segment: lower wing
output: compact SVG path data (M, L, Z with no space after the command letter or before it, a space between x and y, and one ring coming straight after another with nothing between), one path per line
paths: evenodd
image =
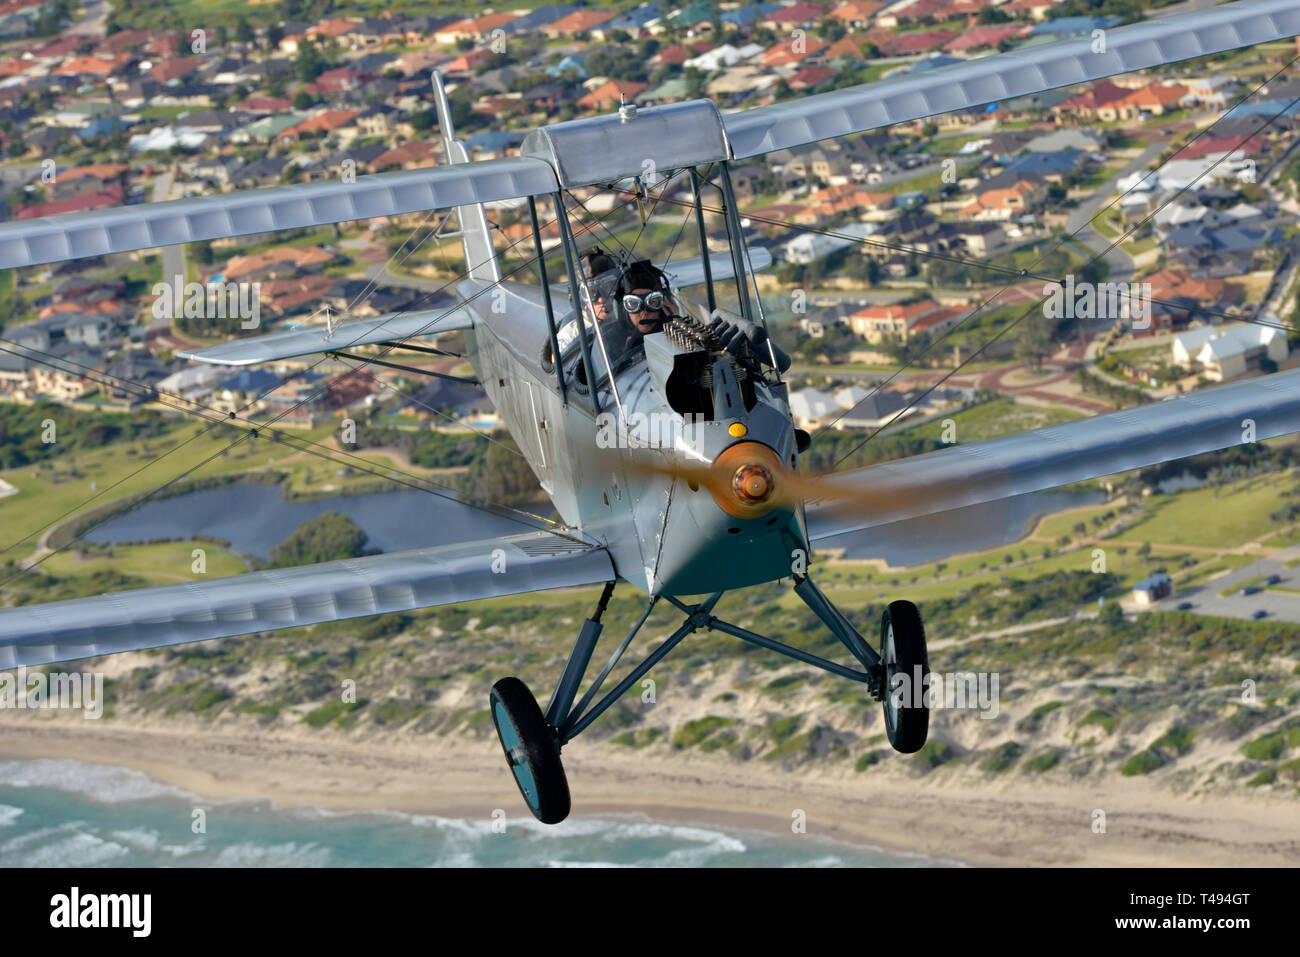
M836 535L1082 481L1300 431L1300 369L1185 394L1158 403L968 445L956 445L938 451L827 476L819 483L829 493L822 501L808 504L808 531L815 546Z
M547 532L536 532L466 543L446 545L319 564L0 610L0 670L41 664L487 598L610 581L617 577L607 551L582 541Z

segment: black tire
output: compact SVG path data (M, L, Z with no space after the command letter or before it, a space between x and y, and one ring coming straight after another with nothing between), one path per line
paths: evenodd
M881 655L885 670L885 687L882 701L886 733L893 748L902 753L914 753L924 745L928 736L929 710L925 695L929 670L925 634L919 610L910 601L900 600L891 603L882 616L881 633ZM895 689L895 674L905 675L907 680Z
M557 824L568 816L571 805L570 794L560 757L558 743L535 698L524 682L515 677L506 677L495 683L490 694L490 711L510 770L530 812L542 823Z

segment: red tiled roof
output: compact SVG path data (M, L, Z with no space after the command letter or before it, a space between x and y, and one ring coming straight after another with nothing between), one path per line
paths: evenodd
M1005 41L1020 35L1024 32L1025 27L1020 25L997 25L977 27L962 34L945 45L944 49L948 51L959 51L984 47L997 46Z
M122 205L123 191L122 186L112 185L99 192L88 192L61 200L22 207L17 214L16 219L31 219L71 212L85 211Z
M948 30L936 30L910 33L899 35L887 42L889 52L899 55L927 52L937 49L952 41L960 35L956 31Z

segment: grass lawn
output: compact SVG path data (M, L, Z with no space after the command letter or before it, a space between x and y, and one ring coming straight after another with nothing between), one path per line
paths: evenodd
M859 562L825 563L818 569L817 580L828 595L847 604L860 603L864 598L873 599L881 592L893 597L903 588L910 601L931 600L954 597L981 584L1000 583L1008 587L1025 587L1042 576L1061 571L1090 571L1094 565L1093 545L1042 558L1040 545L1024 548L1029 560L1020 566L1014 563L1022 561L1020 544L1014 544L957 557L942 563L944 581L933 581L937 568L935 563L882 572L872 564ZM1102 547L1105 552L1105 570L1121 577L1125 590L1161 566L1173 571L1186 556L1174 549L1153 548L1148 556L1139 556L1134 548ZM1006 555L1012 555L1014 567L1008 567L1004 561ZM910 583L913 576L921 580L916 584Z
M1286 504L1281 494L1292 486L1293 475L1284 476L1274 474L1223 487L1191 490L1174 495L1156 497L1147 503L1146 517L1121 533L1125 540L1229 548L1267 536L1275 525L1269 515Z
M1114 505L1105 504L1097 506L1070 510L1043 517L1032 533L1036 538L1053 541L1063 536L1080 537L1073 527L1082 522L1087 526L1087 534L1094 534L1097 530L1092 524L1092 519L1104 515L1108 512L1118 512Z
M144 545L116 546L106 553L95 550L83 556L71 549L56 554L43 563L43 568L57 575L86 575L109 570L122 574L137 575L159 584L167 584L217 578L240 574L249 570L244 561L217 544L209 542L170 542ZM206 573L199 574L192 572L194 561L193 550L204 549Z
M1281 532L1266 539L1262 543L1264 546L1272 548L1284 548L1300 544L1300 525L1287 531Z
M104 447L85 454L72 453L56 458L58 480L51 470L30 466L0 472L0 477L19 489L19 493L0 499L0 525L4 530L4 545L8 546L91 509L154 489L194 468L188 479L283 466L290 457L318 459L264 438L246 440L201 468L197 468L204 460L229 446L237 437L237 429L220 424L201 436L208 423L197 425L186 422L162 437ZM284 430L290 434L320 441L333 429L329 425L310 431Z
M432 470L404 465L391 455L373 450L362 450L351 453L354 457L329 449L335 460L328 460L306 452L288 466L289 476L284 485L285 494L291 496L305 496L363 491L382 483L383 491L398 490L404 486L387 480L391 475L400 482L414 485L419 477L426 476L434 486L455 488L455 474L463 470Z
M956 437L959 443L970 443L1071 421L1082 416L1070 410L1043 407L1020 403L1010 398L1001 398L962 410L908 430L907 434L940 439L943 428L943 418L950 418L954 421Z

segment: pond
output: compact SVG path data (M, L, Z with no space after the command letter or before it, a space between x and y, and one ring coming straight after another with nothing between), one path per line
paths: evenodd
M334 496L294 501L282 499L278 485L247 483L200 491L148 502L132 512L106 522L86 536L88 541L109 544L207 536L230 541L233 552L265 559L303 523L331 510L344 513L369 534L370 545L386 552L517 534L532 528L522 516L516 519L483 511L440 494L411 490ZM1101 491L1048 491L886 525L868 531L851 533L827 540L828 547L842 548L851 559L883 558L893 567L913 565L1016 542L1026 534L1028 522L1039 516L1064 509L1105 502Z

